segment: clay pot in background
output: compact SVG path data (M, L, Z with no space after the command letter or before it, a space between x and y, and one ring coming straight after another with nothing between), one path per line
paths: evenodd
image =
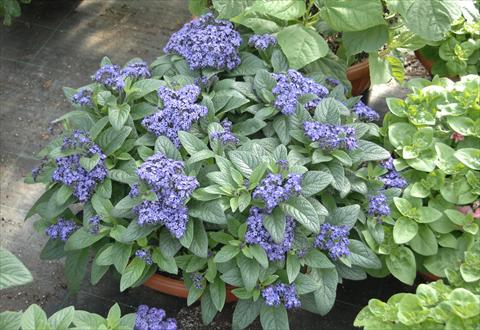
M184 284L182 280L175 279L156 273L144 283L145 286L160 292L173 296L184 298L188 298L188 291ZM226 290L226 302L234 302L239 299L230 291L235 288L227 285Z
M370 83L369 64L368 59L361 62L350 66L347 70L347 79L351 82L352 88L352 95L357 96L362 94L370 87Z

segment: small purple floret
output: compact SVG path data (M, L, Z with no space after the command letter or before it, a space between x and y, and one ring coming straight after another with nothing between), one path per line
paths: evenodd
M251 46L258 50L265 50L271 46L275 46L277 44L277 40L275 36L267 34L263 34L265 35L254 35L250 36L248 43Z
M71 99L72 103L77 104L82 106L91 107L93 106L92 95L93 97L93 92L90 88L85 88L80 90L75 94L73 95Z
M103 65L92 77L92 79L97 82L118 92L122 91L125 85L121 71L120 67L117 65Z
M281 174L274 174L270 173L263 179L255 189L252 196L254 198L263 200L265 203L265 208L268 213L279 204L288 200L292 196L300 194L302 189L301 187L302 175L297 173L291 173L284 179Z
M135 256L141 259L148 265L152 265L153 263L152 257L151 256L150 251L149 251L145 249L139 249L135 251Z
M262 296L265 300L265 304L269 306L277 306L283 304L287 309L298 308L301 306L301 302L297 293L295 284L290 284L278 283L269 286L262 290Z
M325 124L318 122L308 121L304 123L304 131L306 136L311 140L315 142L319 142L321 148L325 150L344 149L350 151L355 149L358 147L356 138L355 129L352 127L341 125Z
M332 260L337 260L342 257L348 256L350 255L349 246L349 241L348 237L349 233L349 228L346 226L336 226L326 223L325 223L320 226L320 233L316 237L314 242L314 246L328 253L328 254Z
M56 223L47 227L45 231L46 235L50 237L53 240L59 239L62 241L67 241L70 236L78 229L81 228L72 220L66 220L62 218L59 218Z
M368 212L369 216L373 216L378 217L387 216L389 215L391 211L388 205L387 199L385 195L383 194L377 194L379 195L370 196L369 199L369 205Z
M374 110L361 101L359 101L354 105L353 110L354 113L359 119L367 122L371 122L378 121L380 118L379 114Z
M227 119L226 119L221 122L222 128L223 126L223 131L219 132L212 132L209 137L213 140L219 141L221 144L226 145L234 145L238 144L239 141L237 137L231 132L232 122L231 122Z

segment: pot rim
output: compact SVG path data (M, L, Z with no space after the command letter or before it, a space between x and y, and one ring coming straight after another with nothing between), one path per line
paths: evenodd
M147 281L145 281L143 285L150 288L160 292L181 298L188 298L188 291L183 281L178 279L175 279L158 273L154 273ZM226 287L226 302L234 302L239 299L230 291L236 287L234 287L227 284Z

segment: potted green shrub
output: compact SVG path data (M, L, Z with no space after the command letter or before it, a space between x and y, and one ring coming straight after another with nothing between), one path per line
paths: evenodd
M435 77L432 82L424 79L414 79L408 83L412 91L404 100L395 98L386 99L390 111L385 117L382 130L385 137L385 145L394 152L396 159L392 168L400 171L409 184L402 196L394 198L395 207L391 217L383 223L384 239L377 239L369 232L364 232L371 248L379 254L384 262L384 266L396 277L407 284L413 284L417 269L443 278L445 269L454 263L458 255L462 255L479 231L480 165L480 137L479 76L469 75L454 83L449 79Z
M40 215L34 227L51 237L40 255L45 259L66 257L66 279L74 292L85 275L90 253L95 253L91 271L91 283L96 284L110 268L121 274L120 290L139 285L160 273L175 278L177 289L185 285L188 305L201 300L203 321L207 325L223 307L231 292L238 299L233 318L233 326L243 329L259 316L264 328L288 329L287 308L302 307L322 315L332 309L337 284L345 279L358 280L366 278L366 270L382 267L379 259L362 241L354 226L377 216L368 214L370 196L383 195L378 162L389 157L391 153L376 144L379 128L371 121L378 120L379 115L356 98L345 98L345 87L319 73L307 77L292 69L272 36L242 36L229 23L206 15L187 24L172 36L165 49L168 54L160 57L149 66L135 59L122 68L104 59L91 84L78 89L64 89L76 110L59 118L66 130L39 154L45 160L27 181L45 183L47 189L26 216Z

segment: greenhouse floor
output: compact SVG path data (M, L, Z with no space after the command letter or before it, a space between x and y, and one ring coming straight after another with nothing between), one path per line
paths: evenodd
M171 297L144 287L135 288L120 294L118 279L110 273L94 288L86 279L79 295L68 296L64 279L62 262L47 262L39 260L39 253L46 239L34 232L33 221L24 222L23 217L44 188L40 185L25 185L22 178L38 163L34 156L51 137L52 132L48 130L49 122L71 110L61 91L63 86L77 87L88 83L90 75L95 72L102 57L107 54L114 63L122 64L132 57L140 57L149 62L153 61L161 52L171 33L179 29L190 17L186 0L83 0L35 0L22 8L22 16L9 27L0 25L0 213L1 220L0 235L0 247L8 249L18 256L31 271L35 282L18 288L2 291L0 299L0 311L25 309L29 304L36 303L44 307L49 314L63 306L74 304L76 308L104 314L114 302L118 302L124 312L133 312L140 303L164 308L169 316L176 316L182 329L202 329L199 306L186 307L186 300ZM378 280L373 278L362 282L346 282L339 286L337 303L327 316L323 317L303 311L291 312L290 323L292 329L350 329L357 312L373 297L385 299L394 293L411 289L392 278ZM370 93L367 102L378 111L386 111L384 96L402 96L405 92L393 84L377 86ZM219 315L208 329L229 329L233 309L230 305ZM260 328L258 321L251 328Z

